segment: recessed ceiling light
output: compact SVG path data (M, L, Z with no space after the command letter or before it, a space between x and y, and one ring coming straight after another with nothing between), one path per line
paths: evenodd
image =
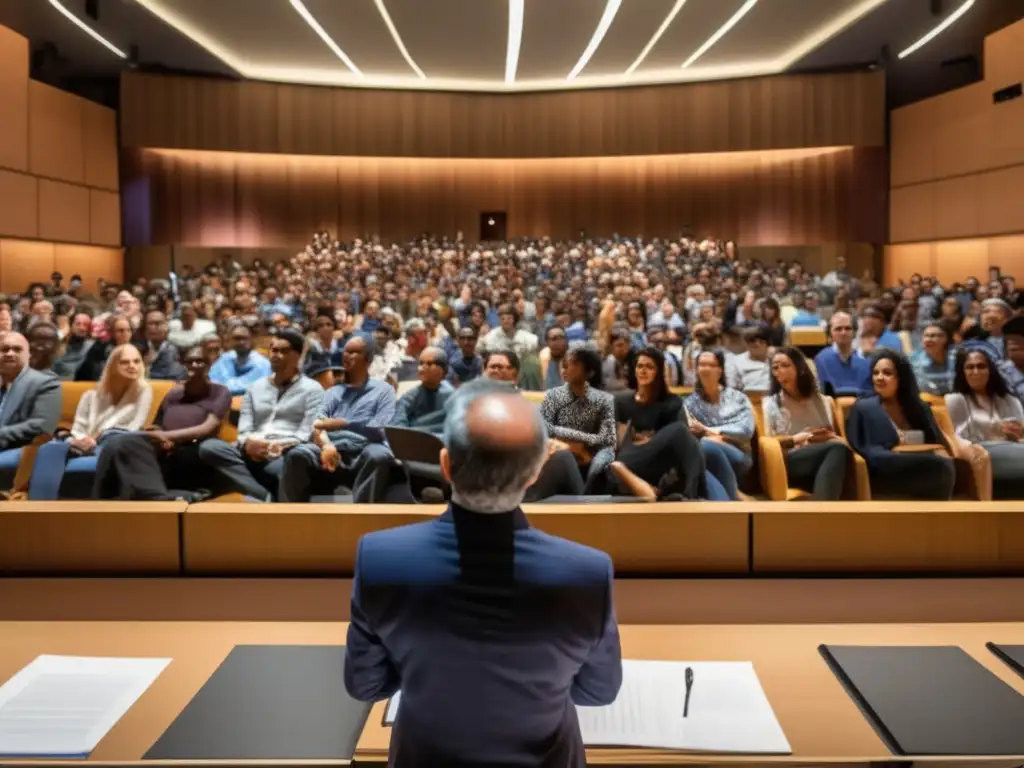
M301 0L290 0L292 6L313 30L342 62L355 74L360 75L363 74L354 63L319 23Z
M508 0L509 12L509 21L505 77L505 83L513 83L516 79L516 75L523 31L524 17L524 0Z
M690 66L719 41L723 37L757 4L758 0L747 0L741 8L737 11L682 64L682 68L686 68Z
M628 75L632 73L646 58L654 46L667 29L687 1L688 0L676 0L675 4L658 29L641 52L637 58L623 74Z
M958 8L933 29L910 46L899 53L897 58L902 59L910 55L925 45L953 24L969 10L975 4L975 0L968 0Z
M426 79L426 75L420 68L413 59L406 48L403 41L396 28L386 8L383 0L375 0L375 4L400 52L406 61L420 79Z
M49 0L50 4L73 23L106 48L122 59L128 59L127 54L121 50L72 13L57 0Z
M622 0L608 0L604 11L592 38L575 66L569 74L566 79L572 81L583 69L597 50L604 38L621 5Z

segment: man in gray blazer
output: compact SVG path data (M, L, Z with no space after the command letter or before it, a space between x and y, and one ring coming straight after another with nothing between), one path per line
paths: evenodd
M23 335L12 331L0 335L0 488L10 488L16 472L22 449L40 435L54 433L60 417L62 405L62 394L60 381L52 373L36 371L29 367L29 343Z

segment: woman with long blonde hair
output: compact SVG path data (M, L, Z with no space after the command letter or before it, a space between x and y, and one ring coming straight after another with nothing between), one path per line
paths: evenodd
M54 500L58 498L65 471L79 474L95 472L97 458L105 439L115 434L140 430L147 420L153 397L152 389L144 377L144 365L139 351L133 344L123 344L112 349L96 388L85 393L78 404L72 429L41 447L35 461L29 487L29 500Z

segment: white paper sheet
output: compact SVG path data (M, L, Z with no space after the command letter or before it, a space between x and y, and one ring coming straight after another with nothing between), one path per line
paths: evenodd
M607 707L576 707L585 745L660 748L696 752L791 755L791 749L750 662L682 662L623 660L623 685L615 702ZM685 672L688 667L693 670L694 678L687 718L683 717L685 698ZM385 714L385 725L393 724L398 712L400 697L399 692L388 703Z
M0 756L86 757L113 726L131 707L169 664L171 659L97 658L42 655L0 687Z

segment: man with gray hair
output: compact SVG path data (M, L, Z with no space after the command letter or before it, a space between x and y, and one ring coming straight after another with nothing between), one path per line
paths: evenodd
M388 755L391 766L480 765L585 766L585 755L574 705L601 706L613 703L621 683L621 653L612 597L613 566L607 554L532 529L519 505L546 457L546 432L537 407L501 385L482 380L465 385L454 395L445 424L445 447L440 454L441 469L453 487L451 504L442 517L423 523L366 534L360 541L355 568L345 670L346 690L360 701L379 701L403 693Z

